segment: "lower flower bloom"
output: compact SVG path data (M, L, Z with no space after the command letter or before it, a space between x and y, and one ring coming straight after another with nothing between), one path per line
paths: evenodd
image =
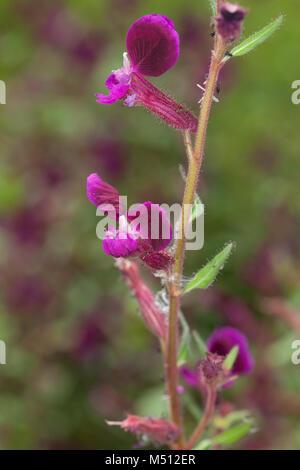
M231 377L237 376L250 373L254 366L254 360L249 348L247 339L245 335L237 329L230 327L222 327L215 330L208 339L206 344L207 348L207 357L198 361L194 368L190 368L186 365L183 365L180 370L183 380L189 385L193 387L201 388L209 381L215 381L220 383L226 387L233 385L234 381ZM238 354L230 372L225 370L222 365L225 358L234 346L239 346Z
M153 270L161 270L166 269L173 261L173 257L166 249L170 244L173 238L172 229L164 209L157 204L154 204L150 201L145 202L134 209L130 209L126 214L119 194L116 189L104 181L95 173L89 176L87 180L87 193L89 200L112 219L119 224L118 228L111 225L106 232L103 242L103 249L105 253L116 258L138 257Z
M116 230L112 225L106 233L106 237L103 241L103 249L105 253L116 258L132 256L136 253L138 248L138 244L135 236L128 233Z
M208 339L207 343L207 347L209 351L225 357L234 346L239 346L239 351L231 371L233 375L247 374L250 373L254 366L254 360L249 348L246 336L238 330L232 327L222 327L217 329L216 329Z

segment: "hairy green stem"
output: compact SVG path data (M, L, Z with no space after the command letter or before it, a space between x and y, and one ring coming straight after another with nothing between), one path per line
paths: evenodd
M178 342L178 315L180 307L181 285L184 257L186 239L185 234L190 215L202 162L208 121L219 72L221 68L224 55L226 49L220 37L218 35L215 40L215 46L211 61L209 73L201 105L197 131L195 141L194 149L192 150L190 137L188 133L184 133L184 140L189 163L181 212L175 250L175 261L173 269L172 278L169 284L169 311L167 353L166 361L167 363L166 380L170 403L170 413L172 421L177 425L180 431L180 435L177 442L178 448L184 448L184 442L182 416L180 401L178 391L178 369L177 364Z

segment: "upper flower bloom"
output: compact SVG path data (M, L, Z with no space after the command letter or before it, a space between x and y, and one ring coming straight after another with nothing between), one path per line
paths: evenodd
M165 269L172 261L172 256L165 250L172 241L172 229L165 212L160 206L149 201L140 204L137 208L126 211L118 191L113 187L101 179L98 174L94 173L89 176L87 180L87 195L90 201L98 207L112 219L119 223L118 228L112 225L108 227L103 243L103 249L105 253L116 258L125 257L138 257L149 266L156 270Z
M167 17L163 15L151 14L138 19L130 28L127 35L127 51L123 55L123 67L114 71L106 80L106 86L109 90L109 95L96 94L97 102L105 104L111 104L123 98L126 106L142 105L156 114L171 126L178 129L188 129L195 132L197 128L197 120L193 114L154 86L143 77L148 76L160 76L172 67L177 61L179 54L179 37L174 28L173 22Z

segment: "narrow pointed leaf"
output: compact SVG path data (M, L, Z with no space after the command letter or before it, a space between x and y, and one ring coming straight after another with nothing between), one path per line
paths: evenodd
M178 353L177 363L178 367L179 367L184 364L190 359L191 355L191 336L189 327L185 319L183 314L180 311L179 317L182 327L183 332L182 333L182 337Z
M207 349L205 343L197 331L194 330L192 334L193 334L193 338L195 343L196 343L197 350L203 358L204 356L205 358Z
M253 428L253 424L251 421L247 421L242 423L227 430L223 432L213 439L213 444L220 444L225 445L232 444L236 442L248 434L251 429Z
M202 268L186 286L183 291L183 295L184 294L196 288L206 288L210 286L215 279L219 271L223 268L224 264L228 258L232 251L233 247L233 243L229 243L225 248L212 259L207 265Z
M237 410L239 411L234 411L225 416L218 414L214 417L213 422L214 427L224 431L234 425L240 424L245 421L245 420L250 418L250 412L247 410Z
M195 194L194 202L193 204L190 219L190 223L191 223L196 219L201 216L204 212L204 206L200 198L196 192Z
M231 370L237 357L239 351L239 347L240 346L236 345L230 351L226 357L223 363L223 367L228 370Z
M221 445L228 445L233 444L238 441L244 437L253 429L253 425L252 421L245 421L221 433L212 439L205 439L200 442L193 450L203 450L208 449L214 445L218 444Z
M182 396L182 401L185 407L191 414L195 419L198 423L202 419L203 413L199 407L199 405L192 397L189 393L184 393Z
M249 37L233 48L230 52L232 56L241 56L251 51L260 44L270 37L275 30L282 24L283 19L283 15L281 15L276 19L267 25L262 29Z
M180 346L178 353L177 363L178 367L179 367L184 364L189 360L190 356L190 338L188 333L184 333L182 337L181 343Z
M214 442L210 439L205 439L201 441L200 442L194 449L195 450L208 450L212 444Z
M189 222L192 223L193 221L204 213L204 206L198 194L196 193L195 192L194 200L190 217ZM184 181L185 183L186 181L186 174L184 169L182 165L180 165L179 168L180 173Z

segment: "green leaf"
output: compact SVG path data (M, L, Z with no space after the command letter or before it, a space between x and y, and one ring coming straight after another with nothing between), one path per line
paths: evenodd
M206 351L207 351L205 343L197 331L194 330L192 334L193 336L194 341L196 344L198 350L202 357L205 357L206 355Z
M198 194L196 193L195 192L194 200L191 213L189 222L191 223L197 218L204 212L204 206ZM179 168L180 173L184 181L185 183L186 181L186 174L184 169L182 165L180 165Z
M184 294L196 288L207 288L212 284L216 277L219 271L223 268L224 264L228 258L232 251L233 247L233 243L229 243L225 248L212 259L207 265L202 268L186 286L183 291L183 295Z
M262 29L249 37L233 48L229 53L233 56L241 56L251 51L260 44L270 37L273 32L282 24L283 19L283 15L281 15L276 19L267 25Z
M205 439L201 441L200 442L194 449L195 450L205 450L210 449L208 448L212 445L213 441L210 439Z
M214 16L218 15L217 14L217 0L209 0L209 1L211 8L213 17Z
M153 416L168 416L168 401L165 396L165 390L164 386L160 385L155 387L145 390L137 399L135 403L135 409L138 414L142 416L147 416L151 414Z
M252 421L248 421L242 423L227 430L217 436L213 439L213 444L220 444L224 445L232 444L236 442L248 434L251 429L252 429L253 425Z
M189 334L185 333L184 333L182 337L181 343L180 346L178 353L177 362L178 367L179 367L184 364L189 360L190 354L190 347L189 349L190 339Z
M247 435L253 427L252 421L246 421L242 423L229 429L219 434L212 439L206 439L201 441L193 450L205 450L216 444L223 445L228 445L233 444L241 439Z
M191 414L195 419L198 423L202 419L203 413L196 402L189 393L184 393L182 396L182 401L185 407Z
M183 330L181 342L178 353L177 362L178 367L179 367L184 364L190 359L191 355L191 336L189 327L182 313L183 312L179 312L179 317L182 327Z
M200 198L197 193L195 193L194 202L192 208L190 219L190 223L191 223L196 219L201 216L204 212L204 206Z
M238 410L232 412L225 416L218 414L214 417L213 422L214 427L223 430L230 428L230 426L243 422L250 417L250 412L247 410Z
M223 363L223 365L227 370L231 370L237 357L239 351L239 347L240 346L236 345L230 351L226 357Z

